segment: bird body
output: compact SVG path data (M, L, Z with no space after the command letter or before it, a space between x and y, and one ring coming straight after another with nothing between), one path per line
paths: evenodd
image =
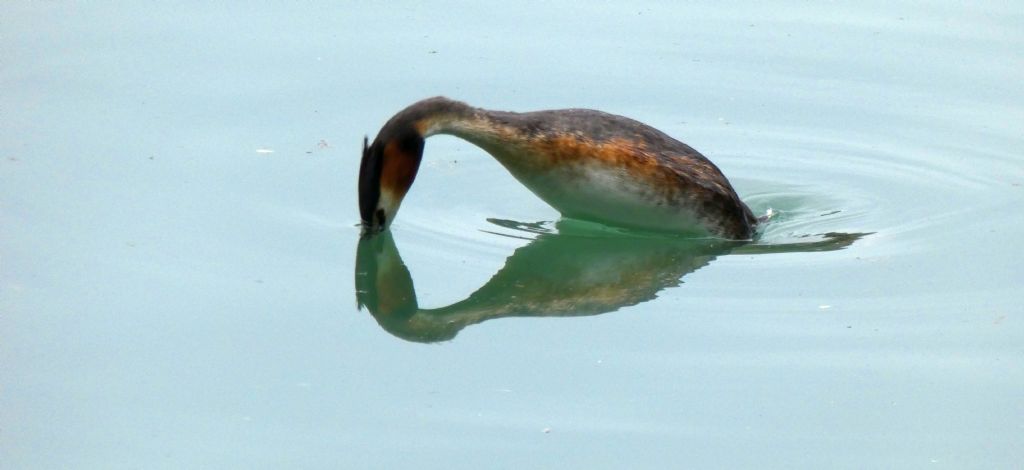
M645 230L692 233L703 232L728 239L750 239L758 222L718 168L696 150L656 129L628 118L593 110L573 109L517 113L479 109L440 96L418 102L395 115L381 130L371 146L365 146L360 175L360 208L364 225L373 230L387 227L414 178L422 155L424 139L434 134L450 134L468 141L485 150L533 193L568 217Z

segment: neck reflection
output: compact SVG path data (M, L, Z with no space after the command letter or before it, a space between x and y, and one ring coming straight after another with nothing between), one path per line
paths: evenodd
M463 300L444 307L429 309L419 308L412 277L402 260L390 231L360 239L357 250L355 275L357 299L360 307L365 306L383 328L396 337L415 342L433 342L449 340L465 327L496 318L511 317L563 317L596 315L653 300L662 289L679 285L682 277L703 267L719 256L731 253L753 254L837 250L844 248L866 234L829 233L812 242L777 245L763 245L722 240L637 237L606 233L568 233L560 229L558 233L539 233L531 243L515 250L498 272L482 286ZM498 225L524 227L532 225L505 221L495 221Z

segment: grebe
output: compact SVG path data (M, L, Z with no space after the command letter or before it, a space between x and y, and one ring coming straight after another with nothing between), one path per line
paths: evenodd
M381 231L392 222L419 169L426 138L436 134L453 135L477 145L493 156L518 180L564 216L631 228L668 232L702 232L727 239L744 240L752 238L757 220L718 168L696 150L658 130L631 119L594 110L572 109L518 113L480 109L440 96L416 102L393 116L381 129L371 146L365 138L359 178L359 199L361 218L366 231Z

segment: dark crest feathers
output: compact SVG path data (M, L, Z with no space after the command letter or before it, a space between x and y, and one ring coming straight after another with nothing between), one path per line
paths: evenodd
M376 143L371 146L368 142L368 137L364 136L364 142L358 183L360 215L363 223L368 224L372 223L372 217L378 203L380 195L381 151Z

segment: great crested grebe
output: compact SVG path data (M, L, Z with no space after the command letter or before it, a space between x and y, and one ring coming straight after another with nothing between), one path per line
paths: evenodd
M587 109L569 109L518 113L480 109L441 96L416 102L393 116L382 128L370 146L365 138L359 178L359 207L365 231L381 231L392 222L419 169L426 137L438 134L451 134L477 145L493 156L519 181L564 216L630 228L668 232L706 232L715 236L738 240L751 239L758 221L717 167L696 150L654 128L625 117Z

